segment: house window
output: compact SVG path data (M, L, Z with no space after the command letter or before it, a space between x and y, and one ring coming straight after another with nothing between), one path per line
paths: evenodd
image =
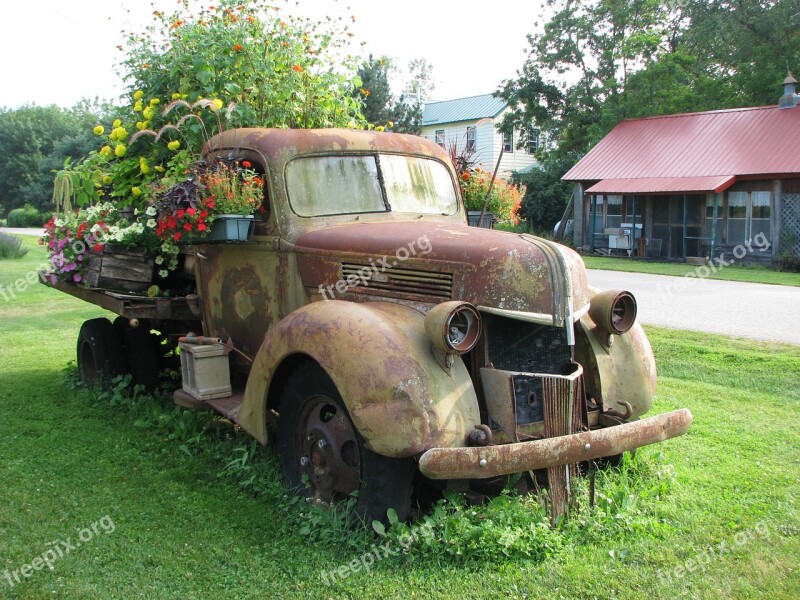
M473 127L467 127L466 140L466 151L471 152L476 151L476 127L472 126Z
M541 131L535 128L529 130L528 135L528 144L527 149L530 154L533 154L539 150L539 144Z
M751 196L752 208L750 238L754 238L762 233L768 240L771 240L771 235L770 220L771 216L770 203L770 192L752 192Z
M441 129L443 130L436 130L435 133L435 143L442 147L443 149L445 146L445 130Z
M728 205L727 244L732 245L739 244L745 242L746 230L747 204L747 192L728 192Z
M509 153L513 153L513 133L509 133L503 132L502 137L503 135L503 146L504 152Z

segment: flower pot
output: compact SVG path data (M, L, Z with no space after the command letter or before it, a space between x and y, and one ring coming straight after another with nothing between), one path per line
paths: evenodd
M106 244L100 253L90 249L88 259L88 270L83 280L86 285L97 288L135 292L143 292L151 285L154 272L154 258L142 249L134 249L114 244Z
M494 215L488 212L484 213L482 221L480 225L478 223L480 219L481 211L473 211L469 210L471 211L467 211L468 221L468 225L474 227L493 228L494 222Z
M201 242L238 242L247 241L248 237L251 233L255 222L254 215L218 215L214 220L212 224L208 236Z

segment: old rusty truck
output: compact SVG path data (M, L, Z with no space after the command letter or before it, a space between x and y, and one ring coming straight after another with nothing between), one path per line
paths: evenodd
M590 289L581 257L571 249L534 236L468 226L454 169L447 153L432 141L410 135L336 129L290 130L252 128L226 131L210 139L203 152L208 159L249 161L265 181L264 211L245 243L197 243L184 247L185 293L159 298L61 283L54 287L115 312L119 318L87 320L78 336L77 359L81 377L131 372L136 382L151 382L159 367L158 335L181 347L183 386L173 394L176 404L221 412L264 445L273 434L283 474L291 489L322 504L357 495L356 509L367 518L383 518L392 507L401 519L408 515L415 481L459 488L502 481L514 473L547 486L555 515L564 511L579 466L683 434L690 427L691 413L685 409L643 418L651 407L656 385L656 367L651 346L636 319L637 303L629 292Z

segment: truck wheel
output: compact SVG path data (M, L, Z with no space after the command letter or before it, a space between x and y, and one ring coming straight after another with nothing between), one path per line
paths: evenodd
M115 376L124 374L128 371L123 347L119 335L110 321L104 317L85 321L80 330L77 343L77 360L80 378L86 385L99 385L107 387Z
M158 339L151 334L146 322L142 322L140 326L135 328L131 327L127 318L117 316L113 325L122 341L129 372L131 373L133 385L143 385L148 392L155 390L159 382L159 372Z
M393 508L401 521L406 519L410 510L412 484L416 468L412 459L389 458L375 453L366 448L362 439L353 425L336 387L324 371L314 363L307 363L296 368L290 376L282 394L278 423L277 444L282 473L290 485L298 494L326 505L344 499L358 491L355 511L368 522L376 519L387 522L387 509Z

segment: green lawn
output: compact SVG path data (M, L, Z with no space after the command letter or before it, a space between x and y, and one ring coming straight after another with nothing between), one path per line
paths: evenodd
M714 270L683 263L670 263L643 261L634 260L627 258L592 256L582 256L587 269L597 269L678 276L684 276L688 274L698 275L704 278L755 283L796 286L800 286L800 273L783 272L760 266L746 266L728 265L721 268L715 263L716 273Z
M524 531L527 524L542 521L534 503L506 497L486 508L441 508L428 521L435 533L408 543L404 553L394 540L375 540L364 529L349 532L340 525L341 513L323 512L291 499L282 488L272 449L256 449L245 436L234 437L226 423L140 397L125 400L118 394L93 394L74 386L68 365L74 358L75 337L82 320L104 314L100 310L38 284L0 304L0 598L642 598L797 598L800 594L800 348L657 329L648 330L657 356L660 378L654 413L687 406L696 418L688 435L640 451L624 473L603 472L598 480L598 509L589 511L581 484L582 509L557 530ZM43 251L35 245L25 259L0 261L0 285L8 285L42 263ZM48 567L34 561L54 547L62 550ZM16 583L13 574L32 564L30 576ZM380 546L388 542L391 555L384 558Z

